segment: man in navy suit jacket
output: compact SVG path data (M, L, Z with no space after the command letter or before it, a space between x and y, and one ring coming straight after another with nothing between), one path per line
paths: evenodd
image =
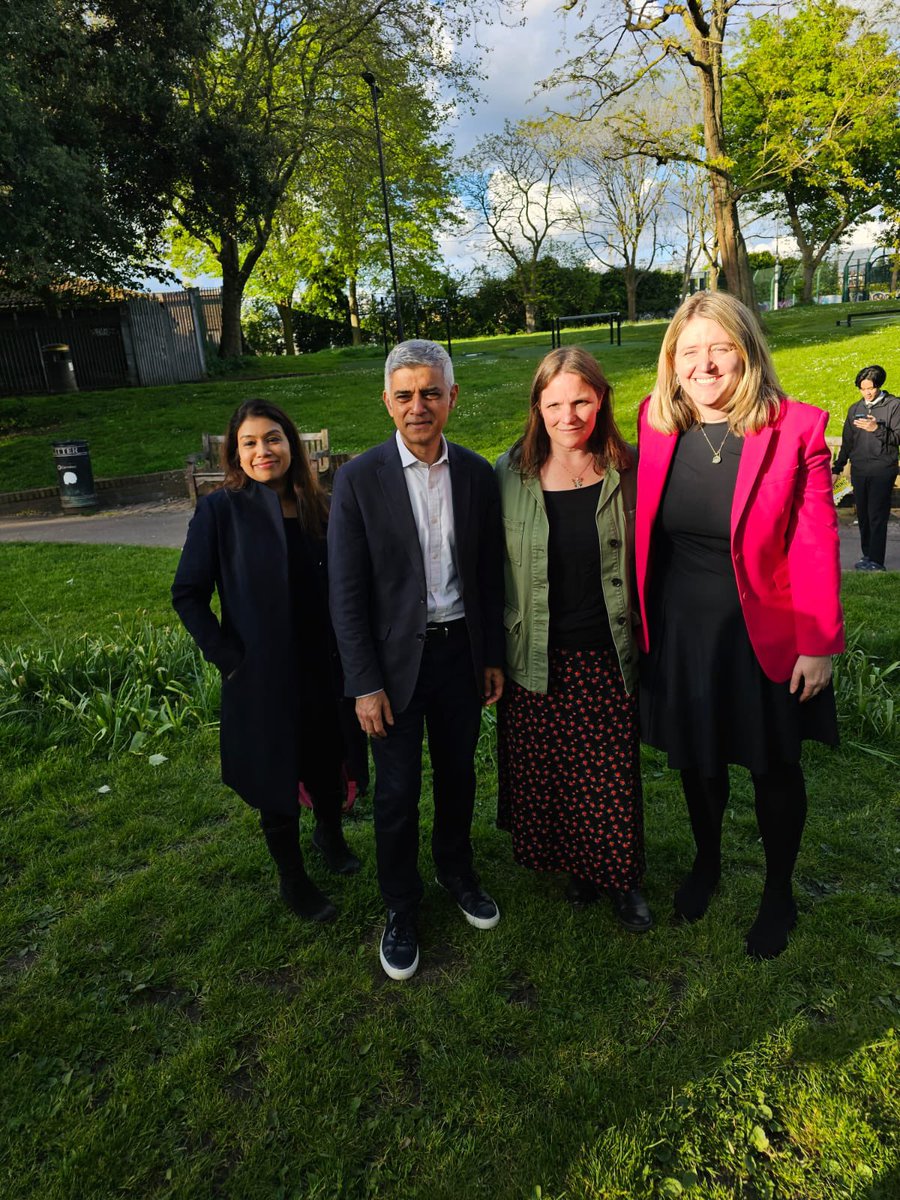
M436 343L414 339L395 346L386 360L384 401L397 429L391 438L343 466L336 475L328 531L331 612L344 672L346 695L354 697L361 727L371 738L376 772L374 808L378 877L388 914L380 949L381 966L392 979L410 978L419 960L415 919L424 890L417 866L421 757L426 726L433 773L434 817L432 848L437 878L475 928L492 928L500 918L497 905L481 886L474 868L470 835L475 793L474 756L480 729L481 705L495 703L503 691L503 538L498 489L492 468L482 457L445 439L442 432L459 393L449 355Z

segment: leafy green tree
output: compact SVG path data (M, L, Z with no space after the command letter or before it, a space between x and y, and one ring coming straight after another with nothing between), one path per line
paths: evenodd
M177 93L188 77L190 64L206 47L211 0L11 0L0 6L0 273L8 285L42 291L72 274L105 282L128 283L157 260L158 235L165 221L182 133Z
M183 98L190 133L183 141L183 169L173 210L180 225L195 239L205 244L218 261L223 281L223 331L220 353L226 357L240 353L240 305L246 284L268 244L282 199L299 180L301 193L308 194L303 176L321 143L334 145L331 134L339 125L350 84L366 64L383 71L386 92L394 77L432 86L440 82L464 94L471 86L472 68L445 50L464 36L471 13L468 0L306 0L219 0L219 26L215 47L195 71ZM334 150L352 159L352 146Z
M900 56L891 50L887 33L870 28L864 14L834 0L806 0L794 15L784 19L770 13L750 21L732 70L725 98L725 117L735 180L746 195L761 194L753 203L758 212L787 221L800 252L803 266L802 302L812 303L815 271L827 254L858 223L888 201L900 199L896 165L900 154Z

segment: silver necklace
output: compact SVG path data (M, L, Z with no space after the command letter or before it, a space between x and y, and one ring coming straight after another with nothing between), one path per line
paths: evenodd
M712 461L713 464L719 464L722 460L722 450L730 433L730 428L727 428L724 437L718 449L714 446L707 435L703 424L699 422L698 427L703 437L713 454Z
M574 488L579 488L583 487L585 478L584 475L574 476L560 463L560 467L571 480ZM554 461L561 461L558 459L554 459Z

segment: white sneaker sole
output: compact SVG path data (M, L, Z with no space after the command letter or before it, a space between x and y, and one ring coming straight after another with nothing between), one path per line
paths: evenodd
M480 929L490 929L496 926L500 920L500 912L499 907L494 900L495 910L494 915L488 918L482 918L476 917L470 914L457 903L457 906L469 924L474 927ZM435 875L435 881L448 895L452 895L447 888L443 885L439 879Z
M405 980L413 976L417 970L419 965L419 955L417 950L416 956L413 962L408 968L402 969L397 968L390 965L380 946L379 953L380 962L384 971L388 977L394 980L401 981Z
M500 920L500 914L499 907L495 906L496 910L494 915L489 918L478 918L468 913L458 905L467 922L474 927L480 929L490 929L496 926Z

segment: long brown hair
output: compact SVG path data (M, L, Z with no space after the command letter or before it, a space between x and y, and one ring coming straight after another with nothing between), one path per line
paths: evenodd
M287 414L277 406L263 399L247 399L235 410L229 421L222 453L222 466L225 472L224 486L232 490L241 490L251 481L240 465L238 446L238 432L245 419L259 416L277 423L282 429L287 439L291 455L291 461L287 476L288 483L295 496L299 522L305 531L315 536L323 536L327 522L328 510L327 496L312 471L309 460L295 424Z
M580 346L569 346L553 350L545 356L538 366L531 385L529 413L524 433L512 447L510 458L524 477L537 478L550 455L551 446L540 408L541 396L546 387L558 374L569 373L579 376L597 395L600 401L595 424L586 447L592 452L598 471L610 465L619 471L630 468L634 462L633 452L620 433L614 419L612 403L612 389L596 359Z
M689 296L677 310L665 333L659 355L657 379L647 411L648 421L653 429L669 434L687 431L697 420L697 413L681 387L674 364L677 342L687 323L694 318L707 318L719 324L732 340L743 364L743 374L734 393L723 407L731 432L740 435L758 431L772 423L777 416L784 395L760 326L752 313L740 300L725 292L700 291Z

